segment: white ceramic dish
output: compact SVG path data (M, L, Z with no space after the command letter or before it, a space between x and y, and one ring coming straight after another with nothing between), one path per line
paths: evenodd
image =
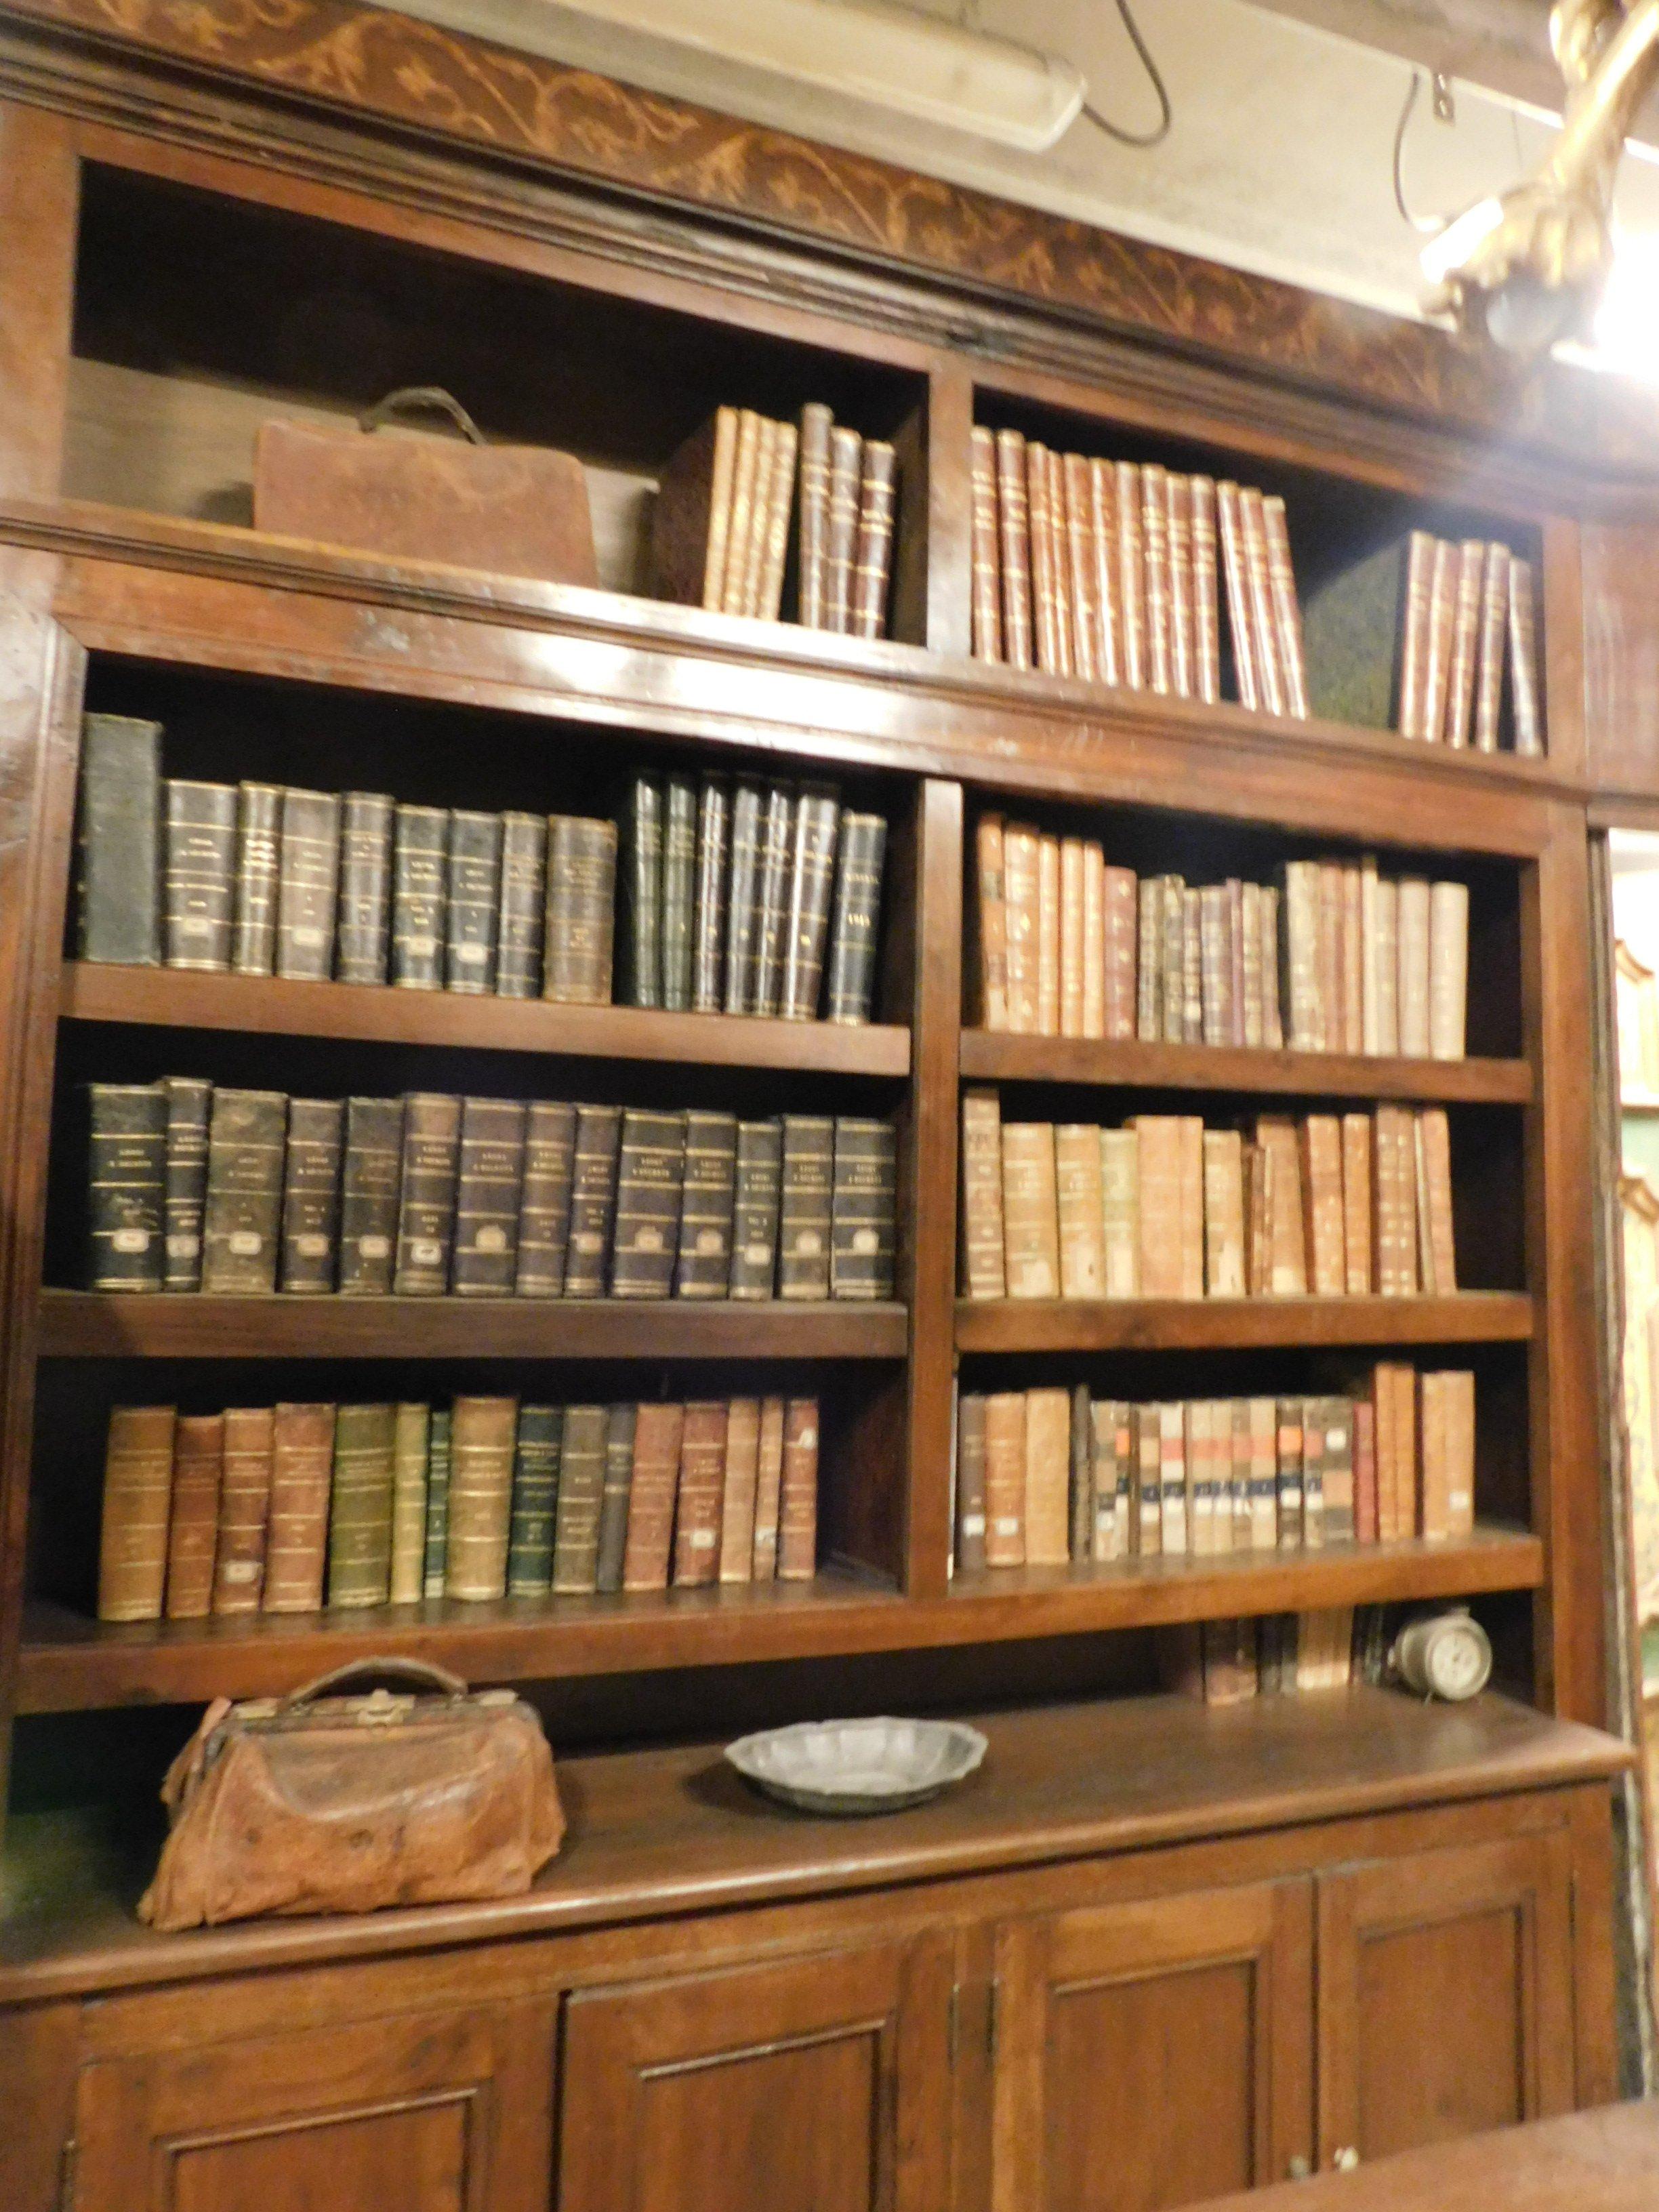
M726 1758L752 1785L781 1802L810 1813L836 1815L861 1815L899 1809L925 1802L975 1771L984 1759L988 1741L979 1731L961 1723L882 1717L801 1723L747 1735L726 1747Z

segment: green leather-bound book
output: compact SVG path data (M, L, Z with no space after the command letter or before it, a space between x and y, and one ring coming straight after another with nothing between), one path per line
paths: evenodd
M533 1596L550 1592L563 1409L552 1405L523 1404L520 1409L515 1444L508 1553L508 1595Z
M393 1445L390 1597L393 1603L418 1602L423 1595L424 1580L428 1445L431 1411L426 1403L403 1402L396 1409Z
M386 1602L390 1586L396 1408L390 1403L340 1405L337 1419L329 1534L328 1603L331 1607L362 1607Z

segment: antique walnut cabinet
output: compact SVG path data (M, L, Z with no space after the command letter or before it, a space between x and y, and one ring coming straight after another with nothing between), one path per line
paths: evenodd
M1521 381L1449 338L516 56L346 0L13 0L0 22L0 1754L15 1753L0 1944L0 2202L5 2210L775 2207L1150 2210L1615 2095L1613 1794L1627 1759L1608 1735L1588 839L1597 819L1659 808L1659 422L1642 394L1564 370ZM892 825L876 1020L854 1030L78 963L66 953L79 733L86 708L159 720L171 774L386 788L439 803L583 811L641 763L829 775ZM895 1115L901 1132L900 1295L891 1304L681 1307L94 1296L77 1274L80 1086L183 1070L323 1093L420 1087ZM818 1576L773 1588L109 1627L94 1618L99 1486L109 1407L518 1389L605 1397L811 1388L824 1409ZM1540 576L1547 756L1459 754L1325 719L1298 722L986 665L969 658L969 433L975 423L1279 489L1310 588L1414 526L1505 540ZM1133 865L1267 876L1285 857L1366 849L1471 886L1470 1058L1442 1063L997 1036L967 1018L967 860L985 806L1097 836ZM956 1301L957 1119L964 1078L1052 1116L1404 1099L1449 1109L1466 1288L1444 1297L975 1307ZM572 1826L564 1856L521 1901L159 1938L133 1919L161 1766L206 1698L279 1693L347 1657L390 1650L530 1688L548 1714ZM951 1576L951 1385L1083 1379L1133 1397L1315 1388L1333 1361L1389 1352L1473 1366L1481 1404L1474 1534L1464 1541ZM720 403L790 415L814 398L901 454L891 641L871 643L663 605L647 596L641 521L666 459ZM271 414L330 422L414 383L451 386L490 434L574 450L588 466L602 589L568 588L254 533L251 439ZM1158 1693L1153 1632L1203 1619L1436 1597L1471 1601L1493 1637L1502 1693L1446 1710L1371 1688L1212 1711ZM991 1756L954 1799L872 1826L793 1822L744 1796L716 1749L741 1723L849 1705L981 1712Z

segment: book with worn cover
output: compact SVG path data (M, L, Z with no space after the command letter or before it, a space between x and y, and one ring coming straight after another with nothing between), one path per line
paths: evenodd
M684 1114L684 1172L674 1279L675 1295L687 1298L722 1298L728 1294L732 1268L738 1126L735 1115L694 1108Z
M279 833L283 792L279 786L245 781L239 786L236 864L231 965L237 973L271 975L275 969L279 865Z
M540 1596L550 1593L563 1416L563 1408L554 1405L524 1403L519 1407L510 1508L507 1593L513 1596Z
M610 1295L623 1299L661 1298L670 1295L679 1241L682 1190L687 1160L687 1115L682 1112L665 1112L629 1108L622 1110L617 1179L616 1221L611 1269Z
M667 1586L685 1408L679 1403L642 1403L637 1407L622 1586L627 1590L660 1590Z
M213 1097L204 1210L202 1287L209 1294L249 1294L275 1290L285 1153L288 1100L283 1093L219 1089Z
M447 1291L454 1233L462 1101L451 1094L412 1092L403 1102L402 1158L397 1220L396 1259L392 1290L398 1296L441 1296Z
M337 1417L328 1539L328 1601L330 1607L363 1607L385 1604L389 1595L392 1543L392 1517L396 1409L391 1403L341 1404Z
M740 1121L737 1126L729 1296L738 1300L767 1300L775 1294L782 1162L782 1123L776 1117L758 1121Z
M290 1098L288 1103L288 1126L280 1234L280 1286L285 1293L320 1295L335 1289L337 1256L344 1104L342 1101Z
M393 1432L389 1599L392 1603L418 1603L423 1596L428 1469L431 1409L425 1402L403 1401L395 1407Z
M274 1408L270 1489L263 1610L270 1613L318 1611L322 1606L337 1413L334 1404L280 1402Z
M592 1593L596 1588L599 1522L604 1486L608 1410L605 1405L574 1405L565 1407L556 1515L553 1589L559 1594Z
M164 1085L132 1085L94 1083L88 1085L88 1289L103 1291L159 1291L165 1283L164 1231L168 1105Z
M161 927L161 725L125 717L88 714L83 720L77 850L77 954L83 961L153 966L160 964Z
M222 972L229 969L232 947L238 793L234 786L172 778L165 782L166 842L164 919L165 965L176 969Z
M346 1099L339 1222L338 1290L342 1295L385 1296L392 1291L398 1235L404 1109L403 1098L353 1097Z
M450 1288L461 1297L501 1297L514 1291L518 1267L518 1238L526 1146L526 1109L522 1101L468 1097L462 1100Z
M816 1399L799 1398L787 1401L784 1422L776 1574L780 1581L811 1581L817 1573L817 1527L820 1412Z
M538 815L509 810L502 814L501 867L495 987L497 996L516 1000L532 1000L542 995L545 924L548 821Z
M662 1006L662 915L664 839L664 796L660 779L641 774L629 780L625 811L626 846L623 880L625 976L625 1002L640 1008Z
M161 1082L167 1102L164 1211L164 1288L175 1291L193 1291L200 1289L212 1085L204 1079L168 1076Z
M451 1408L449 1498L445 1595L451 1599L480 1602L505 1595L518 1403L513 1397L458 1395Z
M447 810L401 803L395 809L391 940L391 973L393 984L406 988L436 989L442 988L445 972L450 817Z
M156 1620L161 1617L167 1557L176 1409L172 1406L114 1407L111 1412L107 1435L101 1515L97 1617L103 1621Z
M564 1003L610 1004L613 994L613 960L617 835L614 821L556 814L550 818L546 869L547 922L543 991L544 998Z
M451 991L474 995L493 994L495 985L495 960L500 900L502 819L499 813L458 809L450 813L447 872L445 983Z
M782 1118L782 1158L778 1280L778 1295L784 1299L823 1300L830 1296L834 1145L834 1123L828 1116L785 1115Z
M391 921L392 861L395 803L386 794L356 792L345 793L342 804L336 979L344 982L380 986L388 979Z
M228 1408L223 1414L222 1477L212 1607L215 1614L247 1614L259 1612L265 1571L274 1431L274 1409L269 1407Z
M890 1300L895 1291L896 1178L896 1137L892 1123L884 1121L842 1116L835 1121L831 1228L830 1295L836 1299Z
M179 1416L175 1425L171 1510L168 1534L165 1615L170 1620L205 1619L211 1610L222 1475L223 1414Z
M283 791L280 825L276 973L289 979L329 980L333 969L338 879L341 803L338 794L288 787Z
M621 1118L621 1109L614 1106L582 1104L577 1107L563 1295L568 1297L599 1297L605 1295L615 1215Z
M560 1102L531 1101L526 1107L524 1168L520 1194L515 1288L520 1297L559 1297L564 1289L576 1120L575 1106Z
M611 1404L607 1412L605 1449L596 1554L595 1589L601 1593L618 1592L623 1585L626 1540L635 1444L638 1407L632 1402Z

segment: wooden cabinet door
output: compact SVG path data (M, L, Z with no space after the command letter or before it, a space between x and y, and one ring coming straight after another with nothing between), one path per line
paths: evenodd
M1320 2160L1327 2166L1377 2156L1572 2109L1575 2076L1569 1844L1563 1832L1434 1850L1318 1877Z
M562 2070L559 2212L942 2212L950 2180L951 1944L931 1935L901 1942L847 1949L574 1996L568 2002Z
M997 1931L992 2168L994 2212L1160 2212L1283 2177L1311 2148L1311 1893L1304 1880L1115 1903L1008 1923Z
M546 2212L550 2186L554 2013L550 2002L394 2017L93 2063L82 2073L77 2105L74 2212ZM210 1988L204 2004L211 2007L222 1994Z

